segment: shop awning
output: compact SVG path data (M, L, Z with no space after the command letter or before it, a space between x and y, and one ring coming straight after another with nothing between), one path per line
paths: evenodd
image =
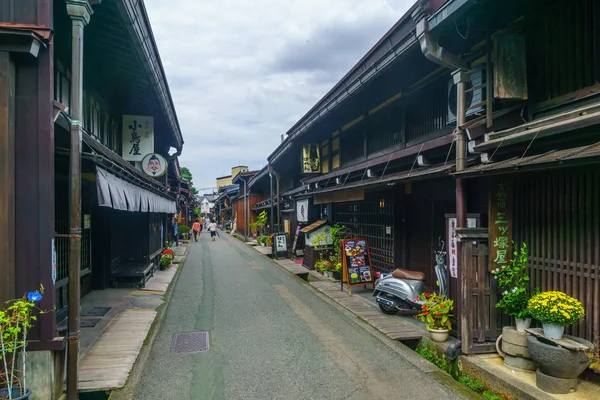
M478 151L486 151L509 145L530 141L534 139L538 140L565 132L600 124L600 107L596 104L592 104L546 117L515 127L501 131L486 134L486 141L474 147Z
M136 212L168 213L173 214L177 212L175 201L163 197L125 181L97 166L97 189L99 206L108 207L118 210Z
M600 142L591 145L568 149L560 150L555 150L541 154L524 157L517 157L489 164L482 164L468 168L463 171L453 174L462 177L467 176L472 177L487 174L487 175L513 173L523 171L545 170L555 168L600 163Z

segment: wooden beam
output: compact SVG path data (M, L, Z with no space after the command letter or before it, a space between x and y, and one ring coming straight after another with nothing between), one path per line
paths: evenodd
M0 194L0 303L15 297L15 243L14 239L15 233L15 143L14 139L15 105L14 101L15 91L15 67L8 52L0 52L0 185L1 189Z

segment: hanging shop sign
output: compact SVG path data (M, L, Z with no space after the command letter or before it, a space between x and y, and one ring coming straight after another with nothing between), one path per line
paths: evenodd
M320 153L319 144L303 144L302 153L302 173L321 173Z
M522 35L516 34L503 33L494 36L495 48L495 58L493 71L494 75L494 94L496 98L505 99L513 99L528 100L527 81L527 68L526 37Z
M344 282L348 282L348 291L351 295L351 287L361 285L374 284L372 266L369 248L367 239L359 238L357 239L345 239L341 241L341 245L344 256L342 260L343 264L343 273L341 285L342 291Z
M151 153L143 157L142 163L142 169L145 174L157 178L163 176L167 170L167 162L165 158L161 155L157 153Z
M513 209L512 186L512 182L504 178L493 180L490 185L489 202L489 247L488 268L490 271L508 264L511 258L512 252L512 213Z
M297 220L299 222L308 222L308 212L309 200L307 199L303 199L305 200L300 200L296 202L296 206Z
M154 153L154 126L153 117L149 116L142 116L124 115L122 122L123 141L122 142L122 158L127 161L142 161L146 154Z
M446 214L445 216L447 220L446 227L447 225L447 236L446 240L447 246L447 250L445 249L448 258L447 265L450 272L450 276L453 278L458 278L458 238L456 233L457 223L456 214ZM479 214L471 214L467 216L467 228L477 228L479 224Z

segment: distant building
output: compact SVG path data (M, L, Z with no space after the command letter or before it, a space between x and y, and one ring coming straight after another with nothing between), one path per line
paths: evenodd
M215 204L214 201L216 196L213 194L205 194L200 197L200 210L201 214L207 214L211 213L214 208Z
M217 191L222 187L231 185L232 184L232 180L238 173L243 172L247 172L249 167L245 166L235 166L237 167L232 167L231 171L231 175L216 178L216 181Z

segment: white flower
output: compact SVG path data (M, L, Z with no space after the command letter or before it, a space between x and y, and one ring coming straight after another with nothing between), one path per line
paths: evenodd
M516 287L514 288L513 288L512 292L515 293L517 292L518 288Z
M508 291L504 291L503 294L503 295L507 295L508 293Z
M494 276L494 279L497 280L497 276Z

